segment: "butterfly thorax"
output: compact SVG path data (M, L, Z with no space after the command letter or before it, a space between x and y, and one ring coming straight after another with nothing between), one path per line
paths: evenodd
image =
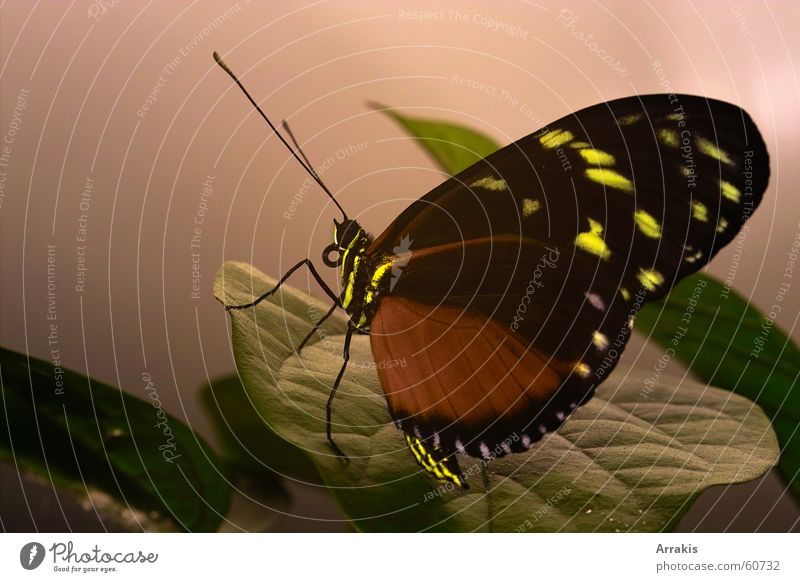
M393 259L392 255L380 256L372 256L367 251L373 239L358 223L352 221L347 233L341 238L335 235L335 241L341 254L341 285L342 291L340 298L342 306L348 314L358 331L367 333L372 319L378 307L381 297L389 291ZM356 234L351 234L354 227Z

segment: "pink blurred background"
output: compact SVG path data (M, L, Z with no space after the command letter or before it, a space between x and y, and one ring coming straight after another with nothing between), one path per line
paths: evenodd
M413 2L98 2L4 2L2 9L2 133L13 133L0 202L2 258L2 346L49 358L46 285L48 245L55 245L57 318L63 364L143 397L142 371L151 373L165 407L213 441L213 432L196 399L203 382L234 370L226 314L211 295L212 278L224 259L244 260L275 276L307 255L316 260L330 240L334 211L320 190L301 191L306 177L211 58L219 50L275 121L286 117L315 165L333 159L323 176L350 214L376 234L403 208L445 177L389 119L365 106L374 100L408 113L465 123L508 143L578 108L630 94L672 91L708 95L746 107L761 128L771 154L773 179L740 253L728 247L707 270L723 280L734 272L733 287L766 312L774 304L792 242L800 230L800 206L796 201L800 167L794 160L800 148L799 4L788 2L709 1L703 2ZM783 531L797 527L798 509L773 474L755 483L707 492L679 528ZM323 492L295 485L295 517L282 517L278 530L347 529ZM10 514L21 494L14 474L4 467L3 519L21 529L46 522L53 505L44 490L36 516ZM661 353L638 338L628 347L622 364L651 369ZM776 322L796 339L800 284L787 294ZM320 294L302 274L291 282ZM192 297L193 271L200 271L200 293ZM74 507L73 523L92 523ZM202 218L201 233L191 247L197 217ZM202 197L205 182L213 183L213 195ZM335 272L326 269L326 280L336 286ZM78 262L85 256L82 287ZM85 227L86 243L75 240Z

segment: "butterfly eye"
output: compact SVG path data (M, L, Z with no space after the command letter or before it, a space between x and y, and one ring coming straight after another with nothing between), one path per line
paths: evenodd
M325 265L332 268L338 267L341 263L342 256L338 245L334 243L326 247L323 251L322 259ZM336 253L335 259L331 258L331 253Z

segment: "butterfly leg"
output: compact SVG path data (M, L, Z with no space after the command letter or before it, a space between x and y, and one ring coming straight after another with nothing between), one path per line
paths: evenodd
M301 261L290 269L284 275L273 288L263 294L253 301L249 303L238 305L226 305L225 310L243 309L256 306L262 301L274 294L287 279L297 270L303 266L307 266L309 270L319 285L334 302L337 306L341 306L340 300L336 294L332 291L320 276L310 259L306 258Z
M333 313L338 306L338 305L334 303L325 315L318 320L307 335L302 341L295 351L300 352L313 335L322 325Z
M331 446L339 457L341 457L345 462L349 462L347 455L340 449L333 439L331 430L332 428L332 407L334 398L339 385L349 361L350 356L349 351L352 335L356 329L350 323L344 340L343 357L343 363L331 390L327 403L326 410L326 428L327 438Z

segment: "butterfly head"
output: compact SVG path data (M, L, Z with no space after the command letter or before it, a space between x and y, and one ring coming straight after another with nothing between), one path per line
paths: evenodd
M334 220L334 229L333 236L334 242L326 247L323 252L323 262L330 267L337 267L341 265L348 252L353 249L364 245L368 239L366 231L354 220L347 219L341 222ZM336 252L336 258L330 257Z

